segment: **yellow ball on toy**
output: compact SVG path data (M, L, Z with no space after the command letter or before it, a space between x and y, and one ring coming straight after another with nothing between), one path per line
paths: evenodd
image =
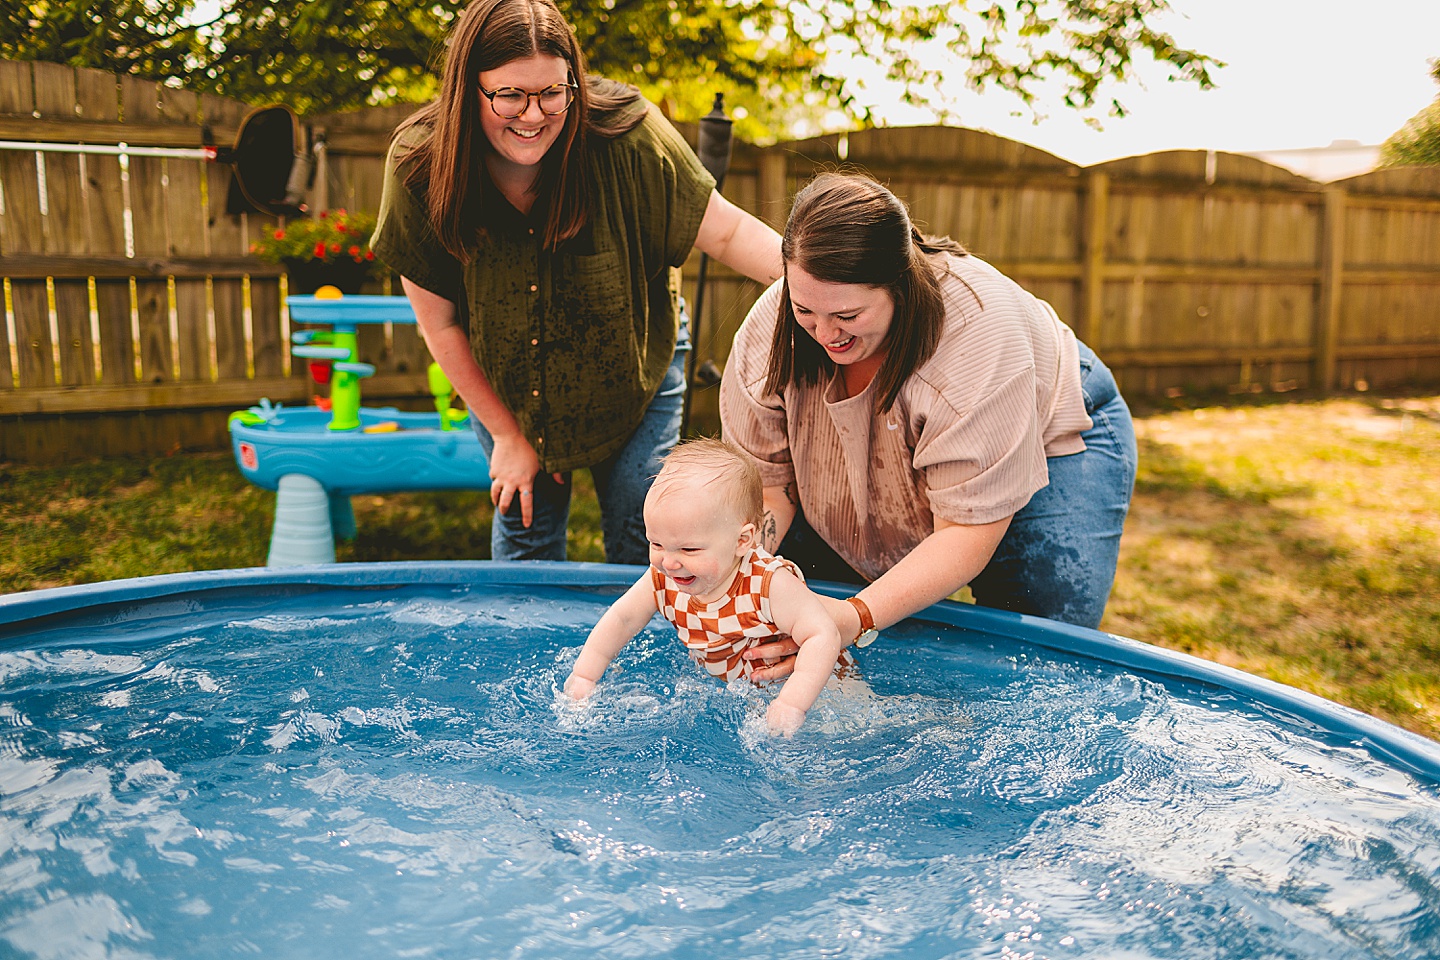
M325 285L320 287L316 290L314 295L317 300L334 300L343 298L343 293L336 287L332 285Z

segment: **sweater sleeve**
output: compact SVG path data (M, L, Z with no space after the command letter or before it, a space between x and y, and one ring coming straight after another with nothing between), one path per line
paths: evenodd
M1008 517L1019 511L1049 479L1040 427L1034 408L1034 376L1031 370L1023 369L981 394L970 408L961 412L938 397L929 406L914 453L913 466L924 475L931 513L953 523L977 526Z

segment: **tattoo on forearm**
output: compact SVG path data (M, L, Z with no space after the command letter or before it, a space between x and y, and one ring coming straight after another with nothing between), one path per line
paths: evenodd
M766 550L773 553L778 547L777 525L774 515L769 511L765 511L762 520L760 531L760 540Z

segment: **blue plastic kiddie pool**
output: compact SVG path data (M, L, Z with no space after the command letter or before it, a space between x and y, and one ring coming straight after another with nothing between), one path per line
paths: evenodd
M861 680L825 692L795 739L770 739L761 719L772 692L711 681L689 662L670 628L655 621L616 659L592 701L576 706L557 692L589 628L639 569L580 564L417 563L313 566L166 576L0 597L0 956L165 958L570 957L1433 958L1440 955L1440 747L1375 719L1249 675L1103 633L946 603L892 628L859 655Z

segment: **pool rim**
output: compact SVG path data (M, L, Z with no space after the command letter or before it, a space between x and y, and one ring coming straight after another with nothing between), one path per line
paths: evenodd
M188 596L199 601L206 594L228 594L244 588L401 588L408 587L545 586L587 589L630 586L643 567L566 561L406 561L228 569L157 575L0 595L0 651L9 647L16 638L97 609ZM1118 635L1041 618L944 600L908 618L935 622L1131 670L1140 674L1220 688L1285 713L1362 748L1435 785L1440 785L1440 744L1355 709L1281 683L1214 662ZM813 580L815 591L835 598L855 593L854 586Z

